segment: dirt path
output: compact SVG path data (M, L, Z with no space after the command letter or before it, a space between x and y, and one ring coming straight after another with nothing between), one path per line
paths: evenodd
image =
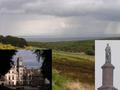
M95 89L94 85L84 84L77 81L75 82L69 82L66 84L66 88L69 90L94 90Z

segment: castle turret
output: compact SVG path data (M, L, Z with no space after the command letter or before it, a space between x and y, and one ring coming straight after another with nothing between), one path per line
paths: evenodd
M18 78L18 84L22 85L23 84L23 80L24 68L23 61L21 57L18 57L17 60L17 66Z
M21 57L18 57L17 60L17 66L19 67L23 67L23 61Z

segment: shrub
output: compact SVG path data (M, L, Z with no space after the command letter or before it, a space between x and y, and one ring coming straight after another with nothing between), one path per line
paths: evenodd
M95 51L91 49L89 49L84 52L88 55L95 55Z

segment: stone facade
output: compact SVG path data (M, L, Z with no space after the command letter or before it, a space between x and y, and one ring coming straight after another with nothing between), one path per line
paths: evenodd
M12 70L8 70L10 71L5 75L5 84L8 85L12 85L12 86L17 84L18 73L16 67L17 66L14 66L10 69Z
M14 64L7 74L4 75L6 76L3 76L0 80L0 84L4 83L4 85L9 86L23 85L26 86L38 86L43 85L44 81L44 79L41 73L40 69L29 69L23 65L23 60L21 58L17 58L17 62L15 66Z
M7 85L11 85L12 86L17 85L17 84L19 80L20 84L23 84L23 76L25 68L26 67L24 67L22 62L24 61L20 60L20 58L17 58L17 62L19 62L19 68L17 63L17 65L13 65L13 66L5 76L5 84Z

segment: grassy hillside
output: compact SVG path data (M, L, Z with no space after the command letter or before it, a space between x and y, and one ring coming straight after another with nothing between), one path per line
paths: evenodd
M28 42L29 45L42 48L50 48L56 50L62 51L75 52L84 52L88 50L93 50L94 48L94 40L86 40L84 41L72 41L58 42Z
M86 88L86 86L89 86L87 87L87 90L93 90L94 89L94 56L90 56L83 53L70 53L70 52L63 52L63 51L61 52L61 51L55 51L53 52L53 67L55 71L57 71L57 72L53 72L53 83L54 83L53 85L53 88L56 88L57 87L58 89L53 89L53 90L59 90L59 88L63 88L64 87L64 89L61 90L73 90L72 87L68 87L68 86L66 86L66 83L71 83L72 84L71 82L73 82L75 84L76 82L77 86L74 86L74 88L77 88L77 89L74 89L74 90L84 90ZM56 81L56 79L54 79L55 77L59 77L57 78L57 82L56 83L54 83ZM64 82L60 84L60 82ZM82 87L82 89L78 89ZM61 81L61 78L62 78L62 81ZM89 89L88 88L89 87ZM56 76L57 75L57 76Z
M90 83L88 84L93 84L94 82L94 56L90 56L83 53L78 53L80 54L76 53L73 53L75 54L68 52L70 53L66 52L61 52L57 51L59 52L53 52L53 68L57 69L60 73L59 74L69 77L70 77L70 79L78 80L79 78L80 82ZM86 79L87 78L89 79Z
M53 68L53 77L52 82L53 90L94 90L94 67L95 63L94 60L94 56L88 55L86 55L86 51L90 50L94 50L94 41L90 40L85 40L87 41L76 41L58 42L29 42L29 45L36 47L43 48L49 48L53 49L53 62L52 60Z

